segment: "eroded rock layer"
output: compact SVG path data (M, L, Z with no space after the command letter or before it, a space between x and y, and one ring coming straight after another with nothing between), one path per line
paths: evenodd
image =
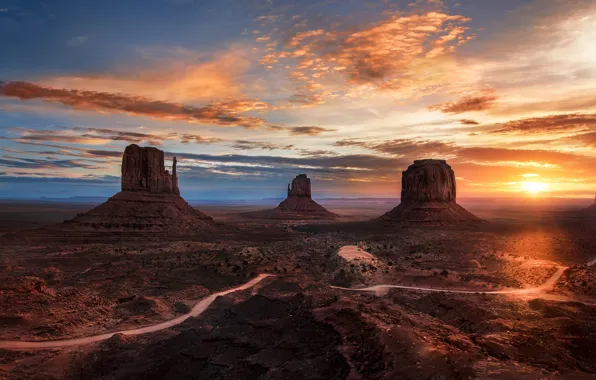
M116 194L104 203L89 211L78 215L74 218L63 224L76 230L166 232L178 235L185 235L215 230L215 224L212 218L190 206L182 197L169 194L160 194L145 192L122 191Z
M436 224L446 224L481 220L456 203L456 184L454 172L445 160L428 160L417 160L402 173L402 188L400 205L382 216L381 219L388 221L399 221L415 223Z

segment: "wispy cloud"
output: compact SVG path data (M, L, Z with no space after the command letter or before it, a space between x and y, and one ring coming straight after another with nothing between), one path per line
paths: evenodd
M229 145L234 149L241 150L252 150L256 149L267 150L292 150L295 146L292 144L278 144L265 142L242 140L236 140L233 144Z
M233 45L214 53L198 52L179 47L151 47L137 48L139 59L127 64L122 64L118 71L106 73L78 73L49 76L39 78L39 85L56 88L84 88L85 90L97 92L131 94L148 98L177 103L196 102L206 103L227 101L231 99L246 98L245 94L252 86L252 79L246 76L254 59L250 50L240 45Z
M143 97L102 92L71 89L60 89L42 86L26 82L0 82L0 95L17 98L23 100L41 100L53 103L58 103L78 109L85 110L118 112L160 119L181 121L229 127L234 126L250 129L271 127L263 118L241 115L240 112L246 112L251 105L258 108L262 107L262 102L248 100L228 102L197 107L150 99Z
M428 108L431 110L437 110L444 113L455 114L478 111L483 111L494 107L496 100L497 102L498 97L490 91L488 91L483 94L477 95L464 96L456 101L434 105Z
M539 133L544 134L566 132L582 130L591 130L596 128L596 114L592 113L591 114L573 113L575 114L565 114L545 116L544 117L530 118L510 121L505 123L499 124L489 132L496 134L511 134L509 133L524 134L530 133L534 134Z
M374 89L413 92L415 83L420 93L433 93L438 82L443 82L445 78L431 74L440 58L453 52L472 38L465 25L470 19L460 15L452 15L439 11L428 11L406 15L402 13L389 11L383 19L357 26L346 27L343 23L318 20L312 23L305 19L292 19L280 21L276 18L272 24L268 18L263 23L272 30L264 42L266 54L260 62L268 68L278 64L291 68L290 76L297 86L293 101L308 105L319 104L345 90L337 85L343 81L350 86L365 86ZM328 90L330 81L335 81L335 88Z
M360 147L386 154L400 157L411 156L420 157L439 156L443 157L452 154L458 149L453 143L447 143L439 141L433 141L425 140L421 141L405 139L400 139L377 142L366 141L351 139L336 141L333 145L337 147Z
M334 132L338 130L336 129L325 128L313 126L303 126L301 127L288 127L290 135L297 136L317 136L322 134L326 132Z
M67 45L71 47L77 47L81 46L86 43L87 39L88 40L87 36L77 36L72 38L67 41Z
M174 132L162 133L147 133L100 128L72 127L61 127L59 126L52 129L45 129L41 130L21 128L6 128L7 131L18 134L18 136L10 139L20 142L52 142L73 143L87 145L103 145L113 142L123 142L140 144L144 143L152 145L161 145L167 141L178 141L184 144L192 143L201 144L210 144L224 141L223 139L215 137L208 137L189 133L179 134Z

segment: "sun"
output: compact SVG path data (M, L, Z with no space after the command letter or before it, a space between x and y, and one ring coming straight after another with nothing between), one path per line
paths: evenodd
M529 193L533 194L537 194L544 191L548 190L549 186L549 185L543 182L523 182L521 183L523 190L524 190Z

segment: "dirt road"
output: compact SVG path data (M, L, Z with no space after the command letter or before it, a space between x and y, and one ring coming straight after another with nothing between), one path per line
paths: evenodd
M166 329L179 324L191 317L196 317L202 314L216 298L234 292L247 289L257 284L266 278L275 275L267 274L260 274L255 278L240 286L216 293L215 293L197 302L189 313L168 321L154 325L136 329L112 332L94 336L72 339L49 341L0 341L0 349L43 349L60 348L87 344L107 340L116 334L131 335L136 335L154 332Z

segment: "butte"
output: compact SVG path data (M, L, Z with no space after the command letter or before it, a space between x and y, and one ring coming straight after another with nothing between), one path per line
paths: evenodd
M426 160L416 160L407 170L402 172L402 180L401 203L392 210L383 215L381 219L385 221L437 225L465 222L477 222L481 220L458 204L456 200L456 184L454 172L445 160L424 159Z
M213 219L190 206L180 195L176 170L176 158L174 157L171 175L164 167L164 152L154 147L140 147L133 144L126 147L122 159L121 174L121 190L104 203L61 224L64 229L80 231L166 233L170 235L191 235L215 231L217 226Z
M311 181L306 174L301 174L295 177L291 184L288 184L287 194L287 198L283 201L274 209L245 213L241 214L246 217L268 219L305 220L306 219L334 219L339 216L329 211L312 199L311 185Z

